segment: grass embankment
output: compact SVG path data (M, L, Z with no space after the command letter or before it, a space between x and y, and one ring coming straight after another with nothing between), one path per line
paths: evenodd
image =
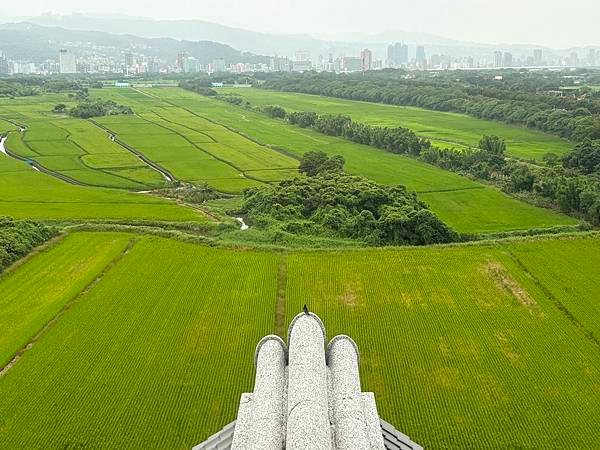
M330 336L343 332L355 338L361 351L363 390L375 392L381 416L428 448L508 448L595 448L600 446L600 426L596 412L600 407L600 351L594 338L600 313L596 300L600 282L596 269L600 246L598 234L577 237L526 239L440 247L324 252L290 252L283 258L278 253L217 249L152 237L135 236L139 241L37 341L0 380L0 449L76 446L146 448L190 448L235 418L240 393L252 390L254 345L264 334L282 330L305 303L323 318ZM27 283L13 296L10 308L29 305L39 285L57 286L42 293L42 310L61 303L63 287L55 272L71 273L70 285L84 286L91 276L132 235L77 233L22 265L11 277L24 277L41 269L36 283ZM100 241L117 242L99 258L86 257ZM56 260L55 270L42 270L49 255ZM73 272L81 257L87 269ZM1 292L14 280L0 280Z

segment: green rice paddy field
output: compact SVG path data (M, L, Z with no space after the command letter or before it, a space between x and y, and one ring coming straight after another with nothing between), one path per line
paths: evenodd
M252 390L254 346L264 334L283 330L305 303L323 319L330 337L338 333L350 334L360 346L363 390L375 392L380 415L426 448L578 448L600 448L600 347L598 343L600 239L597 234L464 245L399 249L277 253L213 248L154 237L113 233L72 233L0 278L0 311L1 341L0 365L4 366L16 349L35 336L39 328L62 309L62 313L0 379L0 449L73 448L190 448L235 418L240 394ZM285 307L285 322L276 322L277 305ZM28 310L26 317L14 316L18 310Z
M311 130L295 127L254 112L177 88L153 88L136 91L129 89L108 89L92 91L96 95L130 105L137 111L168 109L176 111L179 116L195 116L197 121L209 120L239 132L271 148L273 153L281 152L299 158L307 151L320 150L332 155L339 154L345 158L348 172L362 175L384 184L401 184L421 194L421 196L441 218L458 231L468 233L495 232L575 224L576 220L549 210L535 207L510 197L493 188L461 176L404 156L388 153L375 148L320 134ZM268 178L268 170L253 172L261 175L263 181L272 181L277 178ZM276 171L283 178L295 175L293 171ZM230 158L235 164L236 159Z
M508 153L517 157L527 159L541 159L546 152L563 155L572 150L574 144L555 136L535 130L488 120L480 119L461 114L435 111L412 107L406 107L356 101L297 93L288 93L258 89L227 88L223 91L240 95L255 106L272 105L279 105L291 111L312 111L324 114L342 114L351 116L354 120L377 126L402 127L408 128L420 135L431 139L435 145L449 148L454 147L458 148L476 146L483 135L498 135L506 139Z
M0 216L9 216L19 219L31 218L36 219L59 220L71 219L78 220L129 220L134 219L151 221L155 220L174 221L205 221L206 217L188 208L180 206L173 202L143 194L130 193L117 190L73 185L46 174L38 172L24 162L17 161L0 153Z

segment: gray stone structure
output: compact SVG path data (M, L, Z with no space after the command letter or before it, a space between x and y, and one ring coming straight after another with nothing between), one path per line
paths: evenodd
M382 449L423 450L420 446L378 416L374 393L363 393L360 386L359 367L360 358L357 346L350 337L343 335L336 336L327 343L325 328L319 317L312 313L305 312L295 316L288 330L287 345L280 337L273 335L266 336L258 343L255 354L256 373L254 391L242 394L237 419L204 442L195 446L193 450L253 450L306 449L343 450Z

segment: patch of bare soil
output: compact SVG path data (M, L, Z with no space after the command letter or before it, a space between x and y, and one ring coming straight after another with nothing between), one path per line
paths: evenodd
M535 314L543 315L541 312L537 303L521 285L517 282L503 265L497 261L487 261L483 268L484 272L494 281L498 289L517 299L520 303L528 309L530 313Z

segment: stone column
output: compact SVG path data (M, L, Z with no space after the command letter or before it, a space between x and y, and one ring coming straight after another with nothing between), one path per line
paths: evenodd
M329 344L327 352L331 381L331 399L335 429L335 449L340 450L358 450L371 448L364 413L359 373L359 357L356 345L352 339L347 336L341 335L335 337Z
M317 316L311 313L296 316L290 326L288 333L289 360L288 373L288 389L286 449L291 450L299 449L306 450L326 450L332 448L332 442L328 409L327 373L325 357L325 334L323 324Z
M256 374L253 401L250 435L247 449L280 449L284 448L286 404L285 400L286 380L285 368L286 364L287 350L284 341L277 336L271 335L262 339L257 346L255 358L256 366Z

